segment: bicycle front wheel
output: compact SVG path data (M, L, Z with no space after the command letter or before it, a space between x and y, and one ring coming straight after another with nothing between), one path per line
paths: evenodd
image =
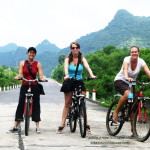
M69 117L69 122L70 130L71 132L75 132L76 131L77 117L74 107L72 107L70 108Z
M136 110L133 122L133 132L135 137L138 141L143 142L147 140L149 138L150 134L150 108L148 107L149 106L143 103L142 106L139 102L138 107L138 109Z
M28 136L29 131L30 117L30 99L27 99L26 106L25 119L25 135Z
M117 135L120 131L123 125L123 122L122 124L119 120L117 124L115 122L114 124L113 117L113 113L117 106L118 102L119 101L114 101L109 108L106 116L106 125L107 131L109 134L113 136ZM118 117L118 119L120 115L121 117L121 113L123 112L119 112Z
M86 108L85 103L86 105L84 97L82 100L81 98L81 102L79 110L79 121L80 133L82 138L85 138L86 134L86 127L87 119Z

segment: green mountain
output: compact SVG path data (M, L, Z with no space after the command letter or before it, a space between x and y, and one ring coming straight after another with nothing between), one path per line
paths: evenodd
M5 46L1 46L0 49L0 53L8 52L15 51L16 50L18 46L16 44L12 43L6 45Z
M52 44L47 40L45 40L36 46L37 52L36 60L40 62L42 64L43 74L49 77L51 72L55 67L57 64L58 66L58 53L60 50L60 48L59 48L53 44ZM27 58L27 54L26 56L27 48L23 47L16 47L16 50L12 51L10 48L8 49L7 50L8 46L4 47L4 50L5 48L7 52L1 52L0 55L0 65L4 65L12 67L15 67L19 65L20 61L28 59Z
M106 46L110 45L114 45L119 48L126 47L128 48L132 46L133 45L139 46L141 48L149 48L150 46L150 17L144 17L134 16L127 11L125 10L118 10L112 21L103 29L98 31L99 32L94 32L88 35L82 37L77 40L81 45L82 46L82 50L84 53L93 52Z
M93 33L83 36L76 40L77 41L79 42L81 46L81 50L84 54L96 52L95 51L109 45L113 45L119 48L126 47L128 48L134 45L138 46L141 48L150 48L150 17L145 17L135 16L128 12L128 11L121 9L122 10L118 10L111 22L103 29ZM69 47L67 47L63 49L58 48L56 45L52 44L47 40L44 40L44 41L37 45L36 48L38 52L37 55L36 59L41 62L43 67L43 71L45 75L49 76L51 72L58 64L58 60L59 56L63 54L67 55L70 51ZM25 54L27 50L26 48L22 47L17 47L15 44L11 46L13 47L8 46L8 45L4 47L0 47L0 65L5 65L15 67L13 66L17 66L20 61L27 58Z
M48 40L45 40L43 41L39 44L36 46L37 52L37 54L42 54L40 53L47 52L58 53L60 51L60 47L59 49L55 44L51 44Z

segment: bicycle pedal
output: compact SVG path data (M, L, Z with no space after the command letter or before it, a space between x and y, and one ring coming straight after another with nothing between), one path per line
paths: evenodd
M68 114L67 119L70 119L70 115L69 116Z

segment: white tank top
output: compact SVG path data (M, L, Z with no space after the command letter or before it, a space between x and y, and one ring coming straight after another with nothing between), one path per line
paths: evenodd
M146 64L144 60L140 58L138 58L138 59L137 65L134 71L131 69L131 60L130 62L131 56L126 56L128 57L125 57L123 62L127 62L129 66L128 69L128 77L134 79L132 80L136 80L137 77L142 67ZM123 68L123 64L122 67L120 71L116 76L114 80L114 81L117 80L121 80L126 81L125 76L124 78Z

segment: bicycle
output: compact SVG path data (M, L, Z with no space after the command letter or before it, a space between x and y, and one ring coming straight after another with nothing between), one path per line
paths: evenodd
M79 121L79 125L81 137L84 138L86 137L86 131L87 121L86 104L86 100L85 95L82 94L81 85L80 86L80 81L91 80L93 79L91 78L87 78L79 80L72 79L70 80L74 80L74 84L75 86L73 93L72 100L72 105L70 107L69 114L67 118L68 119L70 120L68 121L67 125L70 126L70 130L71 132L75 132L76 131L77 121Z
M47 79L46 81L42 81L37 79L31 80L32 79L28 80L24 78L21 78L17 80L22 80L30 82L29 83L29 87L26 94L25 93L26 98L25 96L24 112L23 114L25 119L25 135L28 136L29 132L30 117L32 117L32 112L33 98L33 94L31 92L31 83L34 82L38 82L36 81L43 82L47 82Z
M118 102L119 101L114 101L110 106L107 112L106 119L106 127L109 134L113 136L117 135L120 131L121 130L124 123L133 120L129 120L130 115L133 114L134 114L133 121L133 125L132 123L133 129L133 135L138 141L143 142L147 140L149 138L150 134L150 103L148 103L149 97L143 97L143 93L142 89L144 85L146 85L150 84L150 83L146 83L137 81L131 81L133 82L129 82L129 90L133 93L133 97L129 97L127 102L126 103L120 110L118 114L118 123L116 124L113 120L113 113L117 106ZM139 86L139 88L138 92L135 92L135 88L136 82ZM121 97L121 95L120 94L116 94L115 97Z

